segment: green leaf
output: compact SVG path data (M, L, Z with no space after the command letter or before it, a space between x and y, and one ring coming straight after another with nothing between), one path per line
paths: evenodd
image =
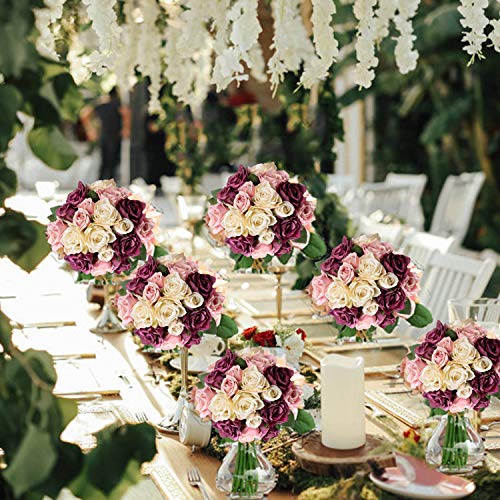
M160 263L157 267L157 270L163 274L166 275L169 273L168 269L165 265L161 264Z
M99 195L93 190L89 190L88 194L87 192L87 197L89 197L93 202L97 202L99 199Z
M292 252L289 252L291 253L280 255L278 258L279 261L284 265L285 265L288 263L292 256Z
M316 233L311 233L308 245L303 249L302 248L302 253L309 258L314 260L319 259L325 255L327 251L327 247L321 237Z
M76 283L87 283L93 280L94 279L94 275L84 273L81 271L77 273Z
M28 135L28 142L33 153L40 159L49 166L58 170L66 170L73 164L77 157L70 144L56 126L51 125L32 128Z
M258 185L260 181L257 175L250 173L248 176L248 180L253 183L253 184Z
M142 245L140 249L140 252L137 258L138 260L145 261L147 260L147 250L145 246L146 245Z
M424 327L431 323L433 318L431 313L426 307L419 303L420 304L416 304L414 313L407 321L413 326L420 328Z
M396 328L398 324L399 320L399 318L397 318L396 322L394 324L386 326L384 329L387 333L392 333Z
M227 315L223 314L220 321L219 325L217 326L216 335L221 338L227 339L235 335L238 331L238 327L235 321Z
M49 221L52 222L56 221L57 219L57 215L56 213L59 207L61 206L55 206L50 208L51 213L48 217Z
M303 228L300 236L297 240L293 240L297 243L305 244L307 242L308 236L308 231L304 228Z
M21 94L11 85L5 84L0 86L0 151L5 151L9 142L15 134L15 126L17 122L17 118L16 114L21 104Z
M1 165L1 159L0 162L0 205L3 205L5 200L11 196L16 193L17 187L17 178L16 173L12 170L6 167ZM2 120L0 120L1 125Z
M448 329L447 330L445 335L447 336L453 341L457 340L458 336L456 332L454 330Z
M163 256L168 255L168 251L164 248L160 246L155 246L153 256L155 259Z
M312 430L317 426L312 416L306 411L299 408L296 419L291 412L287 422L283 425L289 428L300 434L303 434Z
M400 314L408 315L411 311L411 301L408 299L407 299L404 306L403 310L399 311Z
M254 261L251 257L247 257L243 255L234 253L235 252L230 252L230 256L234 261L234 265L233 269L235 270L242 269L247 269L251 267L252 267Z

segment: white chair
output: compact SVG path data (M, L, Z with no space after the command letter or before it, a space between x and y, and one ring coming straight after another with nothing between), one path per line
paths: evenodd
M457 244L461 244L467 233L472 215L475 203L485 179L485 175L481 172L475 173L464 173L459 176L448 176L438 198L430 230L431 233L441 236L454 236L456 240Z
M404 233L404 226L397 224L388 224L376 221L368 217L362 216L358 222L357 235L369 235L377 233L382 241L389 242L396 248L398 248Z
M455 241L453 237L449 237L447 238L423 232L412 232L405 237L401 245L402 251L404 254L410 256L415 264L420 268L425 270L427 266L432 253L436 250L444 254L448 253L453 248Z
M327 192L332 192L338 194L341 198L349 191L355 189L356 185L356 181L354 175L328 174L326 176Z

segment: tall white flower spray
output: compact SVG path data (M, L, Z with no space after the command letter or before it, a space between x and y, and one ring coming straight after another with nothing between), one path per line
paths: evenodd
M41 55L50 59L56 60L60 59L56 51L54 35L53 31L58 20L62 17L65 0L45 0L46 8L41 8L33 9L35 20L35 26L39 32L39 36L36 41L36 49Z
M394 19L395 24L400 34L397 38L396 42L395 55L396 63L401 73L406 74L416 68L419 53L414 48L413 44L416 38L413 32L413 28L412 19L417 12L420 0L398 0L398 12Z
M489 37L493 45L493 48L498 52L500 52L500 19L495 19L490 22L490 24L493 28L489 35ZM496 1L500 4L500 0Z
M355 16L358 21L357 36L355 45L356 55L358 62L355 69L354 76L354 82L361 87L369 88L375 76L374 68L378 65L378 59L375 54L375 44L377 37L377 25L375 21L375 13L374 8L378 0L355 0L353 10Z
M464 28L470 30L465 32L462 41L465 42L464 49L467 53L471 55L471 62L473 62L475 57L482 58L482 45L488 39L484 31L489 23L489 21L485 14L485 10L488 6L490 0L461 0L458 10L462 16L460 22Z

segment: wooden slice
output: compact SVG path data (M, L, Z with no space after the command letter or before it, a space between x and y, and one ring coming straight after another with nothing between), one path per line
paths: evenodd
M395 462L391 451L386 451L387 440L381 437L367 434L365 445L359 448L351 450L338 450L326 447L321 443L321 433L315 432L297 441L293 444L292 449L300 466L304 469L314 474L338 477L349 477L359 470L371 471L367 461L372 460L378 463L382 467L387 467L394 466Z

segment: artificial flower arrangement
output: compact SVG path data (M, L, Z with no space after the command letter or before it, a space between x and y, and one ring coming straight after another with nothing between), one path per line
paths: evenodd
M114 180L100 180L89 185L79 182L77 188L69 193L64 204L53 209L47 229L47 239L53 251L66 260L73 269L79 272L79 279L89 279L125 273L129 272L140 258L154 254L159 215L153 207L125 188L117 186Z
M418 343L410 348L410 352L403 361L401 368L405 381L411 388L420 392L431 407L448 413L445 429L436 429L436 439L430 438L427 451L428 460L432 463L439 463L449 469L466 467L475 458L471 456L472 445L459 447L460 443L471 439L473 431L462 413L466 410L481 411L488 407L492 396L498 392L500 380L500 340L486 329L471 320L446 324L438 321L435 328L429 331ZM446 430L442 453L436 457L436 447L441 445L438 441L439 432ZM480 461L482 451L480 437L477 435ZM451 453L456 446L459 451Z
M145 345L164 350L169 350L179 346L188 348L201 342L201 333L212 333L224 338L229 338L237 332L237 327L233 320L222 314L224 297L217 285L217 275L209 271L201 271L198 262L181 254L154 258L150 256L144 264L136 269L127 285L125 294L117 298L118 315L125 326L132 325L134 332Z
M277 435L282 427L288 427L300 433L308 432L316 426L312 417L304 410L303 391L304 378L294 368L264 349L246 349L236 352L228 349L223 357L210 366L208 373L202 377L202 382L192 390L191 397L196 412L204 419L209 419L220 437L235 442L231 451L226 457L217 476L217 486L224 491L231 493L233 499L240 496L268 493L275 485L275 475L270 464L268 470L259 471L267 461L255 444L259 441L267 441ZM235 461L234 467L230 466L230 461Z
M277 257L285 265L291 257L294 249L301 250L308 258L319 258L327 251L324 243L314 231L312 224L315 219L314 212L317 201L310 194L305 185L290 177L286 171L278 170L274 163L256 164L248 168L240 165L237 172L229 177L225 186L213 194L206 218L206 223L211 236L218 244L228 246L235 263L235 269L251 268L256 271L265 271L273 257Z
M391 333L400 318L405 318L412 326L423 327L432 321L431 313L419 302L419 296L421 272L408 256L395 252L391 244L381 241L377 234L350 239L344 236L341 243L332 250L330 255L321 265L321 273L313 278L308 288L309 293L316 308L322 313L331 315L339 331L339 337L355 336L363 340L370 338L377 326Z

